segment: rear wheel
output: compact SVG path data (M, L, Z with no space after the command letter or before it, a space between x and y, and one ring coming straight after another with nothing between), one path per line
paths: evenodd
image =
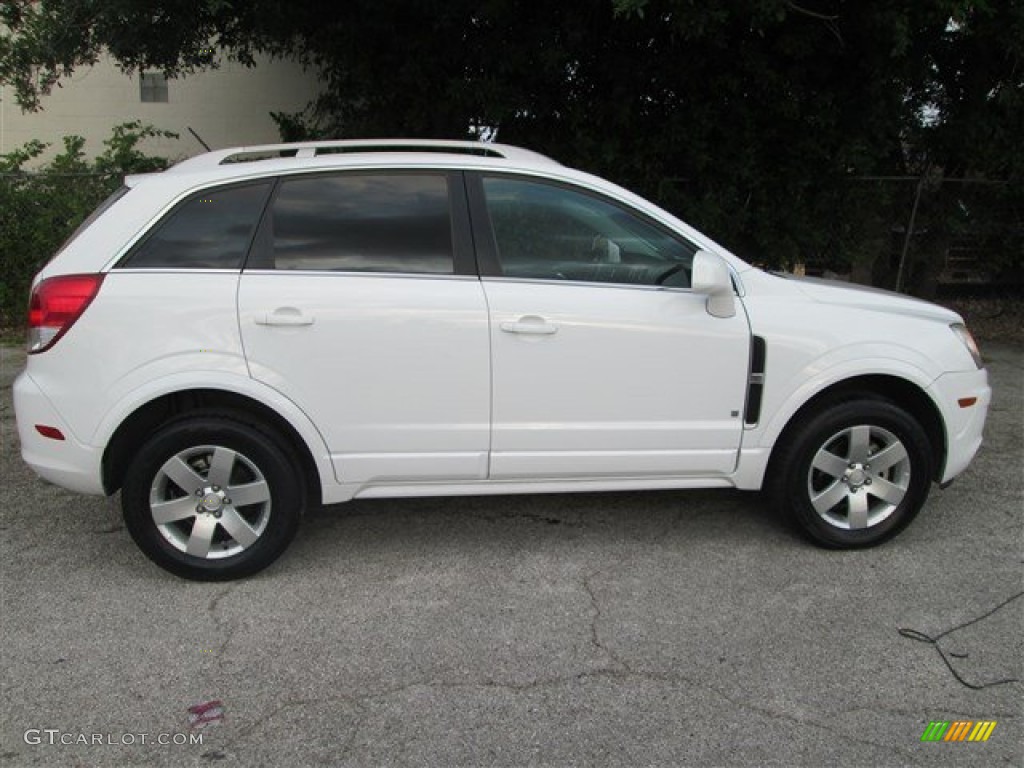
M145 554L163 568L182 577L201 580L223 580L247 576L268 566L282 553L296 533L305 500L302 476L291 454L273 434L229 418L198 415L166 426L146 442L130 465L122 491L122 508L127 529Z
M926 434L916 420L890 402L865 398L853 399L816 412L789 437L769 469L769 485L775 505L790 516L806 534L822 546L846 548L873 546L890 538L908 525L921 509L931 485L933 473L932 453Z

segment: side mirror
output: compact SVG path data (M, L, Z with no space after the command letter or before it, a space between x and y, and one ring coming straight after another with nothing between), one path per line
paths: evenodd
M708 295L706 306L708 313L714 317L727 318L736 315L734 288L728 266L722 258L707 251L701 250L694 255L692 267L691 287L694 292Z

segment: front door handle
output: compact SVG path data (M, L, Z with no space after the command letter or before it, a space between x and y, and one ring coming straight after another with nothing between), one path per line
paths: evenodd
M303 314L299 309L292 307L279 307L272 312L264 315L257 315L255 319L256 324L260 325L279 326L308 326L314 324L314 318Z
M517 321L500 323L500 327L503 332L527 335L552 335L558 332L558 326L549 323L542 317L530 315L522 317Z

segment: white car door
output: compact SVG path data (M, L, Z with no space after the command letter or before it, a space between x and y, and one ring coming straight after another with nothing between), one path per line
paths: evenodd
M497 175L471 178L475 234L491 321L493 410L490 479L714 475L734 470L742 433L751 335L740 303L734 317L712 317L706 309L707 297L689 290L689 270L696 247L640 214L614 202L579 189L531 179Z
M238 301L241 332L251 375L285 394L307 414L325 437L340 483L368 484L421 480L469 480L485 478L489 440L490 386L488 320L483 293L473 265L461 177L440 172L351 172L294 176L282 179L274 193L241 280Z

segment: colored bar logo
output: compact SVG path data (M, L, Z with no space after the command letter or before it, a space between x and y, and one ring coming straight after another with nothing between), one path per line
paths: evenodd
M921 736L921 742L960 742L964 741L977 742L984 742L988 740L997 725L997 721L940 721L931 721L925 729Z

